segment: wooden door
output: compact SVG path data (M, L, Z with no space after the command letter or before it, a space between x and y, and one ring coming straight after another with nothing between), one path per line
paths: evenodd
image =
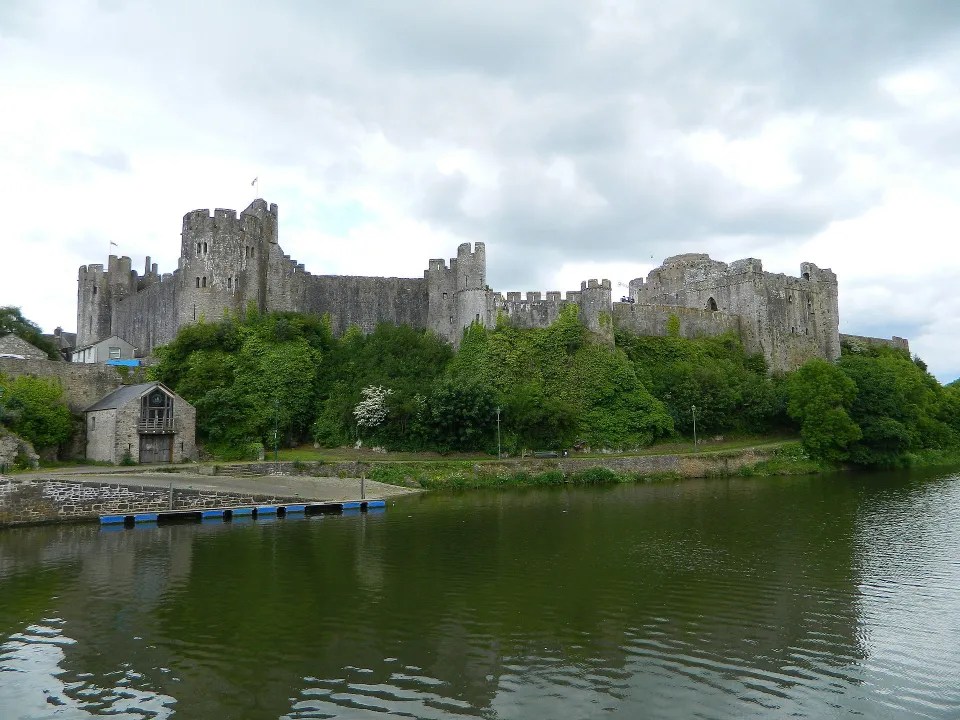
M140 463L144 464L161 463L170 463L172 459L173 435L140 435Z

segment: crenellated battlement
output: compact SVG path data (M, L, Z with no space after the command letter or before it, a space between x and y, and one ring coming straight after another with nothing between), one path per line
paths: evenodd
M597 340L612 343L615 326L656 334L666 334L679 318L683 336L737 331L748 352L762 352L772 370L788 370L811 357L837 358L839 351L836 274L809 262L801 263L799 278L766 272L758 258L745 258L726 264L700 252L671 256L646 276L629 281L630 302L612 303L612 280L592 277L571 290L496 292L488 286L485 242L462 242L451 259L430 258L421 278L385 278L314 275L278 246L278 206L257 198L242 212L224 208L192 210L183 216L180 257L176 272L162 274L148 256L139 275L128 256L110 256L107 263L81 265L78 274L78 343L92 342L116 334L146 352L173 339L179 328L205 318L219 318L254 305L262 312L287 310L330 315L335 332L345 332L352 324L368 332L381 322L403 323L429 329L456 346L467 327L475 323L491 328L504 317L517 327L544 328L556 321L564 307L576 303L581 319Z

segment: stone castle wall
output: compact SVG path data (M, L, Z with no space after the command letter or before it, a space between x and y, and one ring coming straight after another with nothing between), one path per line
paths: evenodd
M79 413L121 385L139 382L143 379L143 369L119 368L97 364L70 363L46 360L21 360L0 358L0 373L10 378L14 378L26 375L56 379L64 389L64 397L71 412Z
M694 308L660 305L644 305L637 303L621 303L613 303L613 315L615 327L637 335L656 336L668 336L670 317L676 317L679 322L679 336L690 339L702 337L713 337L728 332L740 333L740 320L739 316L717 311L712 311Z
M855 347L858 345L869 347L885 347L902 350L908 353L910 352L909 341L903 338L895 336L891 338L879 338L845 334L839 336L842 344L849 345Z
M461 243L454 259L430 259L423 278L398 278L314 275L283 252L278 242L278 208L258 199L238 215L234 210L198 210L185 214L178 271L160 277L148 257L143 277L131 270L131 259L111 256L106 270L99 264L80 268L78 296L78 345L116 334L146 353L171 340L182 326L201 320L217 321L227 313L243 313L250 305L261 311L295 311L330 316L334 334L343 334L351 325L370 333L379 323L402 324L431 331L457 346L465 328L475 322L492 328L503 315L519 328L548 327L567 303L578 303L581 320L600 340L612 343L614 327L646 334L664 335L670 314L679 315L683 337L713 335L730 330L738 332L748 352L763 353L772 371L791 371L813 357L836 359L840 352L837 278L831 271L803 262L799 278L764 272L760 260L749 258L726 264L702 254L678 255L629 285L632 303L613 304L610 280L588 280L562 298L558 292L501 295L487 286L485 243Z

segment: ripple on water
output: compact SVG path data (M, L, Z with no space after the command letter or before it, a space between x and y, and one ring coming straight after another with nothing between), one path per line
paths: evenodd
M173 716L174 698L155 691L143 682L143 675L129 668L122 668L102 675L99 682L93 673L67 673L62 667L65 656L64 648L76 645L77 641L63 634L63 621L57 618L45 618L42 624L31 624L21 632L11 634L0 646L0 706L3 720L32 720L41 717L81 718L104 715L131 720L135 718L164 720Z

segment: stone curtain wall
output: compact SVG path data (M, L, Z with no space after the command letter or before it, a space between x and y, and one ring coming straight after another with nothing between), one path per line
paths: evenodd
M152 486L113 484L74 481L18 479L0 476L0 527L22 524L92 520L103 514L127 514L170 510L186 510L286 503L303 503L303 498L297 498L172 488L172 506L170 488Z
M903 350L909 353L910 352L908 340L900 337L894 336L888 339L845 334L840 334L840 339L841 343L855 347L859 345L866 347L886 347Z
M170 342L176 335L178 329L177 320L177 310L180 300L181 273L165 276L160 282L154 284L113 304L112 321L112 333L133 345L141 355L149 353L153 348ZM201 308L198 313L204 312L206 308ZM214 316L213 320L221 319Z
M129 368L117 369L111 366L95 364L70 363L45 360L30 360L0 359L0 372L10 379L26 375L57 378L64 389L64 397L71 412L79 413L112 391L124 384L129 384L142 381L143 369Z
M712 337L731 331L740 336L740 317L717 311L676 306L648 305L637 303L613 303L613 314L615 327L640 336L668 336L668 323L671 316L676 316L679 321L679 336L686 338Z

